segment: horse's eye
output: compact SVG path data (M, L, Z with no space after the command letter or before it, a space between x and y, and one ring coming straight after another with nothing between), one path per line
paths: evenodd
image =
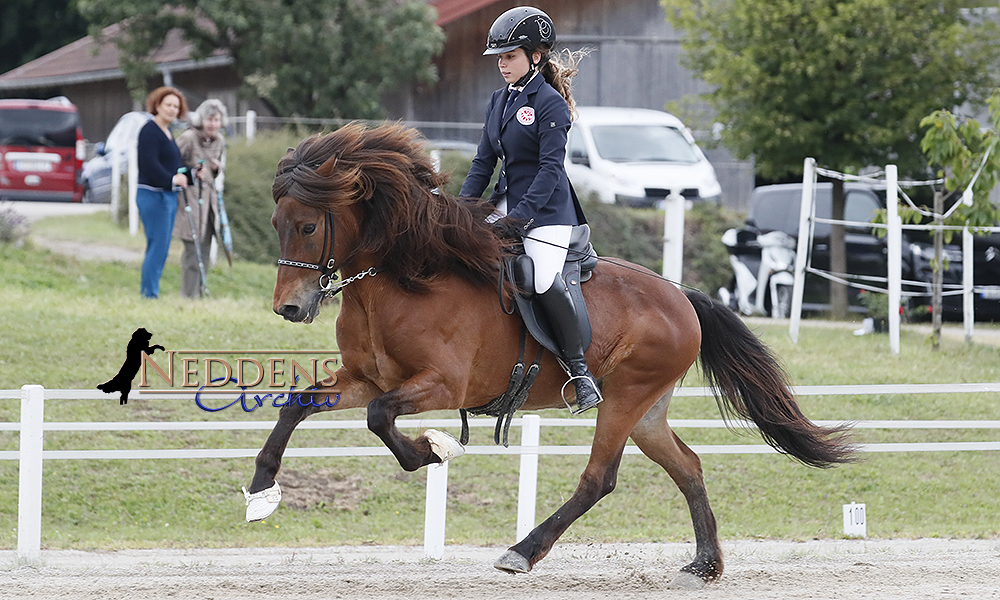
M305 235L309 235L313 234L316 230L316 225L314 224L306 224L302 229L302 233Z

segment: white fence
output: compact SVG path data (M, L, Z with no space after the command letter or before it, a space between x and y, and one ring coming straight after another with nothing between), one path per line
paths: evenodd
M273 422L249 421L140 422L44 422L44 400L89 399L111 401L107 395L93 390L47 390L37 385L25 385L19 390L0 390L0 399L21 399L20 422L0 423L0 431L19 431L19 451L0 451L0 460L19 460L18 533L18 559L31 562L40 560L43 460L59 460L233 458L254 458L260 449L220 449L44 450L43 437L45 431L106 431L271 430ZM466 446L466 453L476 455L519 455L520 466L516 539L522 539L535 525L535 508L538 455L590 455L590 446L539 446L541 426L595 427L596 419L568 418L541 418L537 415L527 414L512 421L522 429L520 445L507 448L499 446ZM798 396L984 393L1000 393L1000 383L961 383L957 384L912 384L797 386L793 392ZM427 557L440 558L444 550L448 465L429 466L427 481L424 545ZM877 443L861 445L860 450L867 452L1000 451L1000 441L976 442ZM1000 429L1000 421L937 420L853 421L854 428L885 429ZM380 456L391 454L386 447L287 448L284 457ZM721 444L717 445L691 445L692 450L699 454L759 454L776 452L768 445ZM316 420L301 423L297 429L367 429L365 420ZM397 419L397 425L403 428L460 427L460 419ZM670 420L672 428L725 428L723 420L678 420ZM707 388L678 388L674 397L709 396ZM178 399L178 395L132 392L133 400L158 399ZM472 419L470 427L494 427L494 419ZM636 446L628 445L624 454L641 454ZM840 424L834 421L815 421L821 425Z

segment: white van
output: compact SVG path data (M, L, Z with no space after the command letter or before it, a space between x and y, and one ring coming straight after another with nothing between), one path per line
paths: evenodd
M720 199L721 189L713 167L696 144L690 132L677 117L665 112L645 109L609 107L578 107L579 114L569 132L566 157L567 174L582 201L595 194L602 202L642 207L654 206L673 190L678 190L688 201Z

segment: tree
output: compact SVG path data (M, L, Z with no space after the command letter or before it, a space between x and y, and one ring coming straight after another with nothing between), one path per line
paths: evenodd
M948 191L966 190L979 170L979 174L972 187L972 204L959 206L948 218L943 218L943 192L935 192L935 223L944 225L967 226L973 229L994 226L1000 218L1000 210L989 201L989 194L1000 178L1000 149L996 146L1000 138L1000 91L996 91L988 100L990 127L984 128L974 119L960 119L947 110L935 111L920 122L927 130L921 141L921 146L930 164L945 181L944 189ZM942 281L942 245L946 234L940 229L934 232L935 258L933 289L933 346L936 351L940 345ZM922 218L917 211L910 209L899 213L905 221L918 221Z
M77 9L76 0L5 0L0 6L0 73L4 73L84 36L87 30L87 24Z
M682 30L686 66L715 88L705 97L724 125L722 142L741 158L754 157L759 173L769 178L800 174L804 158L811 155L822 166L844 172L893 162L904 175L921 174L927 169L918 138L920 120L935 110L979 102L995 87L1000 35L996 23L970 7L990 3L958 0L661 0L671 23ZM847 271L843 226L834 226L831 233L831 270ZM830 284L834 315L843 318L847 313L846 287ZM843 219L844 198L842 181L834 180L833 219Z
M382 118L381 95L401 87L436 82L436 68L432 61L443 45L444 33L435 23L435 10L418 0L165 0L80 0L82 13L91 21L93 33L112 23L124 22L123 34L115 40L131 91L140 98L147 91L145 79L153 73L148 58L171 29L178 28L195 46L198 59L220 48L231 55L248 92L269 102L278 114L312 117Z

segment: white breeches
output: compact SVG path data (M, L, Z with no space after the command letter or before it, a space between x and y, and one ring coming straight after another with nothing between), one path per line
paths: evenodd
M534 269L534 287L537 294L543 293L550 288L556 276L561 273L566 259L573 226L569 225L548 225L534 228L528 231L524 239L524 248L527 255L532 258Z
M568 247L572 232L572 225L551 225L533 228L527 232L524 242L525 253L532 259L534 268L534 283L535 293L540 294L548 290L551 286L556 276L561 273L568 253ZM507 215L507 203L505 198L497 204L496 211L487 218L488 223Z

